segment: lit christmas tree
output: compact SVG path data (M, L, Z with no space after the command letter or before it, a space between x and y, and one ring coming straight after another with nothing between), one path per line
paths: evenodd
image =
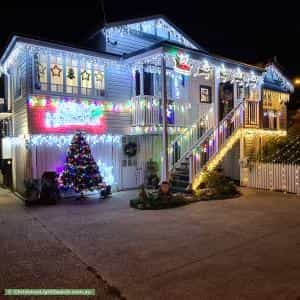
M102 179L100 174L99 169L93 157L89 146L82 132L77 132L74 136L68 149L66 161L63 173L61 179L63 184L66 188L70 188L79 194L80 192L82 197L84 191L92 191L101 187Z

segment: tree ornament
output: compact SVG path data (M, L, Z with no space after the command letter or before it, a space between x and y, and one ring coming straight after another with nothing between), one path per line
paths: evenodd
M75 73L73 68L69 68L68 71L67 77L71 80L75 79Z
M52 76L55 77L60 77L60 74L62 70L58 65L54 65L51 69Z
M90 80L90 73L85 70L82 72L81 71L81 76L82 80L90 81L88 80Z
M97 82L98 81L102 82L104 77L102 73L100 72L99 72L95 74L95 78Z
M44 75L45 74L46 66L45 66L39 62L38 63L38 67L39 75Z

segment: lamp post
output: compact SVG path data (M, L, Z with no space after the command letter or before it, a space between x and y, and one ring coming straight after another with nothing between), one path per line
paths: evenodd
M300 87L300 77L296 77L294 80L294 84L296 87Z
M163 152L162 156L163 160L162 167L162 181L168 181L169 177L168 156L168 122L167 115L168 101L167 97L166 78L166 61L164 53L164 51L161 60L161 65L162 93L162 119L163 123L162 138Z

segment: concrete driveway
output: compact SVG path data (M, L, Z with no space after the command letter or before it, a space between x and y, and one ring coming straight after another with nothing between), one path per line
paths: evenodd
M81 287L85 280L90 286L94 284L105 297L118 297L118 293L106 293L105 280L113 291L120 291L122 298L139 300L146 299L264 299L300 299L300 197L278 193L243 190L243 197L220 201L201 202L175 209L156 211L140 211L129 208L127 200L135 196L135 191L117 193L109 200L100 200L92 199L84 202L67 200L56 206L25 208L16 200L10 197L11 211L6 212L13 215L15 210L27 215L31 223L26 230L32 231L32 239L39 241L43 247L47 247L49 236L57 241L70 265L74 259L74 277L82 278ZM74 281L62 272L60 276L62 282L60 287L69 286ZM94 274L98 274L96 281L84 272L82 266L94 267ZM5 231L9 232L18 228L18 219L14 218L14 224L4 224ZM58 254L47 259L55 263L63 259ZM15 241L10 247L7 251L21 251ZM43 234L34 228L40 226L44 228ZM18 280L31 274L18 274ZM65 253L64 249L69 249L69 256ZM0 232L3 238L3 224ZM4 238L10 239L8 233ZM35 255L39 254L37 246ZM2 249L2 257L6 255ZM47 270L43 270L47 277ZM2 203L0 199L0 212Z

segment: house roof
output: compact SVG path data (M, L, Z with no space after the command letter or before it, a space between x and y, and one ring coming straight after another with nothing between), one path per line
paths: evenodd
M254 65L249 64L236 60L228 58L215 54L208 53L204 51L187 48L181 45L167 41L163 41L155 44L147 48L143 49L137 51L123 56L126 59L134 58L134 57L150 51L153 50L161 48L168 48L173 47L182 49L191 55L191 57L195 59L199 59L201 57L206 57L207 59L211 59L213 60L222 62L226 64L233 65L237 65L244 68L249 69L255 70L259 72L266 72L265 68Z
M163 20L176 30L197 48L200 50L207 52L207 50L205 49L195 41L187 34L183 31L180 28L164 15L158 14L159 15L155 15L144 17L131 19L113 22L106 23L103 28L107 29L110 28L128 25L141 22L154 20L161 19Z
M28 37L21 35L14 35L9 42L7 46L1 56L0 60L0 64L3 64L8 57L10 53L18 42L38 46L42 46L50 48L57 49L65 51L75 52L96 57L99 57L108 59L117 60L121 58L122 57L120 55L106 52L97 51L85 48L80 47L73 45L69 45L64 43L58 42L50 42L45 40Z

